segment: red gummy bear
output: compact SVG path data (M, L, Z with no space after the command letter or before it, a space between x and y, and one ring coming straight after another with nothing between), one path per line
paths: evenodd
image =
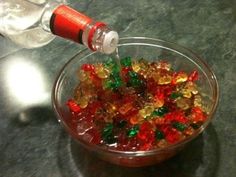
M205 115L200 107L193 107L191 113L191 115L193 119L193 121L198 122L204 122L206 119L207 118L206 115Z
M150 143L151 145L155 140L155 135L153 129L152 131L153 126L152 124L148 122L143 122L145 123L142 123L139 129L139 131L137 135L138 139L140 140L142 144Z
M179 132L171 127L170 125L164 125L160 127L160 129L164 134L167 141L168 142L173 144L174 143L178 141L180 137Z
M95 69L94 65L90 64L83 64L81 67L82 70L87 71L93 72Z
M71 111L75 113L79 113L81 111L81 107L73 100L71 99L67 101L67 105Z

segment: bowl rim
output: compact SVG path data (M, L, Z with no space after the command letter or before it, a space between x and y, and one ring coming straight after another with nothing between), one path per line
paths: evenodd
M144 151L125 151L110 149L109 148L96 145L90 143L80 139L74 137L75 140L83 146L84 146L88 149L98 152L110 153L119 155L124 156L145 156L157 154L167 150L171 150L182 146L194 139L207 127L212 120L218 106L220 93L219 92L219 85L216 77L213 71L212 70L204 60L200 56L190 49L181 45L171 42L160 39L153 38L147 37L124 37L119 39L119 42L120 42L127 40L144 40L139 44L149 44L150 41L157 42L161 42L167 44L176 46L187 52L190 52L201 64L205 66L210 74L213 82L213 94L214 104L211 111L208 116L208 118L201 127L197 130L196 130L194 134L184 139L177 143L169 145L166 147L162 147L155 149ZM59 122L70 132L70 129L68 125L63 121L62 114L59 110L58 108L57 99L58 92L57 91L64 71L67 67L72 62L79 56L89 51L89 49L83 49L70 58L59 71L53 85L51 97L52 106L54 111L55 112ZM92 55L98 52L92 52L88 55ZM123 45L121 44L123 43L118 43L118 47ZM171 50L176 52L180 53L179 52L175 50ZM88 56L86 55L81 58ZM74 135L69 134L72 136ZM170 49L169 46L168 49ZM128 42L131 43L133 42Z

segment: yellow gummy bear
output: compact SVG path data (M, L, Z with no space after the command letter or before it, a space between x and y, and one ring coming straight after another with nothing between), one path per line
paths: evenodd
M190 99L184 98L179 98L181 99L177 99L176 102L177 107L182 108L180 109L186 110L190 108L191 104L191 103Z
M95 68L95 72L99 78L103 79L108 78L110 74L110 70L106 69L108 68L103 67L103 65L99 64L100 65L96 65Z

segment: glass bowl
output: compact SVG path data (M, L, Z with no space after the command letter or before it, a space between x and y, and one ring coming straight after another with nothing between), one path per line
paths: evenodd
M207 107L208 111L208 115L207 119L201 127L193 134L178 143L162 148L145 151L124 151L112 150L107 148L92 144L77 135L75 128L71 124L68 120L72 117L66 104L67 100L73 97L74 90L79 81L76 76L77 69L83 64L88 63L104 62L107 57L106 55L94 52L93 54L87 49L80 52L68 61L61 70L54 84L52 95L52 102L54 110L57 115L59 121L73 138L80 144L103 160L116 164L125 166L136 167L144 166L154 164L165 160L173 156L185 147L184 146L198 136L206 128L213 118L213 115L216 109L218 103L219 93L218 83L214 74L206 63L197 55L187 48L168 42L162 40L142 37L129 37L125 38L121 38L119 42L118 49L120 58L130 56L133 58L144 58L151 61L158 60L166 60L171 64L174 70L183 70L190 73L193 70L197 70L199 74L199 79L197 83L201 92L204 93L203 100ZM115 54L111 54L111 57L116 57Z

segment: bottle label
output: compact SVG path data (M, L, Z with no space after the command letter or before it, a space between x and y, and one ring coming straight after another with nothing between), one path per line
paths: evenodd
M69 39L82 44L82 36L83 32L85 29L87 24L91 23L92 19L69 7L65 5L60 5L59 7L54 10L56 11L54 11L50 21L50 28L53 34Z

